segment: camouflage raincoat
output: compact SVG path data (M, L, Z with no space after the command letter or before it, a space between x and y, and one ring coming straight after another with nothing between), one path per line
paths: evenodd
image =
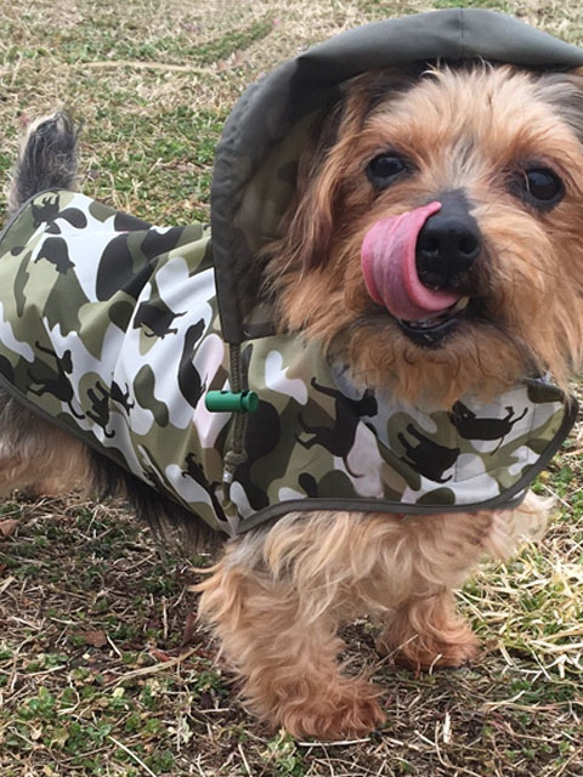
M421 59L480 57L533 67L564 68L583 64L583 52L493 12L456 9L378 23L345 33L287 63L248 90L235 107L218 148L212 192L212 234L201 225L159 229L74 192L42 192L15 217L0 238L0 377L5 386L36 412L52 420L226 534L233 535L293 510L326 509L420 513L502 507L519 502L532 479L550 460L573 424L576 405L543 379L524 382L489 403L465 397L450 411L428 412L396 402L387 392L357 391L342 368L330 365L318 346L291 335L275 335L268 305L258 298L254 254L277 233L279 221L293 192L296 158L312 123L338 99L339 84L363 71ZM205 399L213 391L237 393L251 390L259 396L255 412L209 411Z

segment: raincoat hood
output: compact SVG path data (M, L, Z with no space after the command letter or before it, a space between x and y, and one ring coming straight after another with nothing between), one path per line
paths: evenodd
M350 30L310 49L282 65L245 91L228 118L217 151L211 194L211 219L215 270L223 334L227 343L238 343L269 329L269 311L258 305L257 292L260 285L254 255L269 241L277 236L281 219L294 194L297 162L312 127L340 98L340 89L344 82L366 71L418 63L480 59L540 70L563 71L583 65L583 50L544 33L514 18L491 11L478 9L450 9L385 20Z

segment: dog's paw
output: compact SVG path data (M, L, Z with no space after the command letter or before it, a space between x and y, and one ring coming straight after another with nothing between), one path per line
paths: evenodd
M375 687L363 680L347 683L342 689L322 688L320 694L300 704L292 702L280 711L279 722L295 738L309 737L324 741L337 741L342 739L366 736L383 724L386 717L378 702L379 692Z
M443 640L427 635L416 635L403 644L397 645L384 634L376 640L376 648L380 655L391 657L396 665L416 670L444 667L456 668L475 660L479 653L479 642L469 628L463 634L459 629L456 636L459 638L453 641Z

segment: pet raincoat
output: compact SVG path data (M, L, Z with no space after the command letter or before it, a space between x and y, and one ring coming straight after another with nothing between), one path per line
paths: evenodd
M304 341L299 335L275 334L268 302L259 298L257 251L277 235L280 221L293 194L298 157L314 123L339 100L341 83L365 71L419 61L483 59L535 68L563 70L583 65L583 52L513 19L489 11L453 9L380 22L346 32L282 65L244 93L227 121L217 151L211 199L211 232L200 225L159 229L75 192L42 192L13 218L0 239L0 380L31 409L61 426L224 533L232 536L293 510L334 509L420 514L501 507L520 503L530 482L556 452L575 420L576 404L542 378L523 382L490 402L463 397L450 411L426 412L397 401L385 391L356 390L344 365L330 365L317 343Z

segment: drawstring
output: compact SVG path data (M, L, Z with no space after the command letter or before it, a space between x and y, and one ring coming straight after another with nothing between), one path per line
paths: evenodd
M244 446L247 426L247 412L235 412L226 452L224 459L224 469L223 480L227 488L232 481L234 472L238 466L246 461L247 457ZM230 374L231 391L237 394L247 390L247 376L243 374L240 344L229 344Z

